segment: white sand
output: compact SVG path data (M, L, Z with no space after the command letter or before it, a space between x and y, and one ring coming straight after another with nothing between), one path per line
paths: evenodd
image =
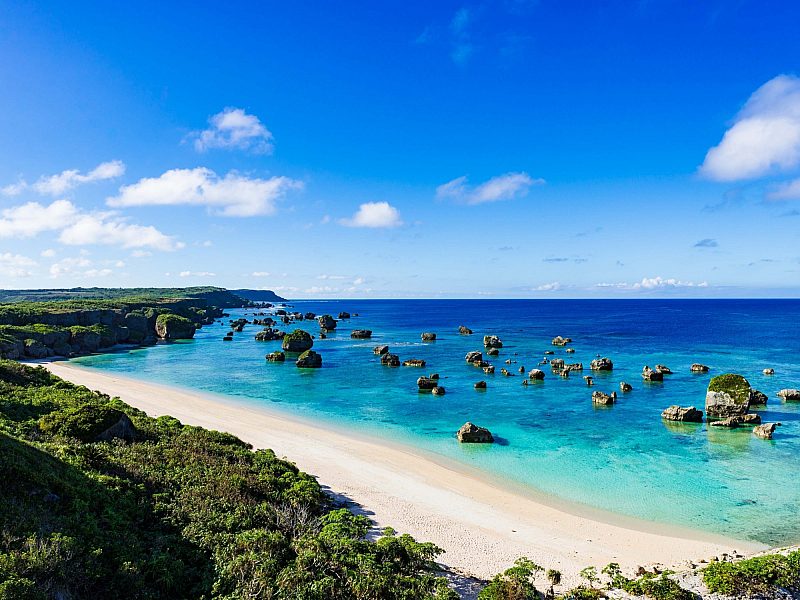
M686 567L686 561L707 558L726 552L750 552L765 548L757 545L569 506L557 499L545 499L503 486L463 467L435 459L406 448L340 432L211 395L168 387L86 369L64 362L50 362L44 365L61 378L113 395L153 416L171 415L188 424L229 432L259 448L270 448L314 476L324 486L358 504L380 527L389 525L420 540L433 542L446 551L439 561L462 572L486 578L510 566L517 557L526 556L546 568L560 569L566 585L578 583L578 571L589 564L601 567L613 561L628 569L655 564L673 567Z

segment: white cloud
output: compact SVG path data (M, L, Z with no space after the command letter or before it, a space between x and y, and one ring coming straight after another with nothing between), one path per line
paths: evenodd
M252 278L253 277L267 277L271 274L270 273L265 271L255 271L251 273Z
M82 275L92 264L91 260L85 257L81 256L79 257L71 257L65 258L55 263L51 264L49 271L51 277L56 278L66 275Z
M674 278L664 278L660 276L649 278L643 278L641 281L630 284L625 282L611 283L597 283L594 287L603 288L609 288L625 290L643 290L647 291L656 290L663 290L685 288L705 288L710 285L705 281L697 283L690 281L684 281Z
M398 210L387 202L368 202L360 205L353 217L348 219L340 219L340 224L350 227L379 228L390 228L399 226L403 224Z
M767 82L753 93L737 116L734 123L725 133L720 143L709 150L699 172L710 179L722 181L744 180L794 168L800 165L800 77L781 75Z
M346 277L341 275L320 274L316 278L316 279L323 280L341 280L346 279Z
M51 258L56 256L56 251L53 249L44 249L40 254L40 256L47 258Z
M331 293L338 292L339 288L332 287L328 286L314 286L305 289L304 292L310 294Z
M66 200L57 200L46 206L35 202L28 203L0 211L0 238L22 238L33 237L46 231L60 231L59 242L68 245L117 245L127 248L139 248L148 247L161 250L173 250L183 246L171 237L165 235L154 227L130 224L114 213L83 213L72 203ZM47 256L55 251L46 249L42 256Z
M0 253L0 275L16 278L28 277L33 273L27 268L36 266L36 261L28 257L17 254L12 254L8 253Z
M143 250L133 250L135 251L131 252L131 256L135 258L142 258L147 257L152 255L152 252Z
M279 286L272 288L276 293L279 292L295 292L299 291L299 288L294 286Z
M103 214L86 214L79 217L72 223L62 230L58 240L62 243L68 245L118 245L124 248L150 248L166 251L170 251L183 247L182 243L177 242L171 237L164 234L152 226L144 226L127 223L119 219Z
M205 271L189 271L188 270L179 272L179 276L183 278L190 277L216 277L216 273Z
M273 149L271 132L262 124L258 117L246 113L242 108L225 108L223 111L209 118L210 127L195 134L196 138L194 144L196 151L201 152L215 148L248 150L258 154L271 153Z
M367 281L362 277L358 277L353 281L353 285L356 286L362 285Z
M125 171L125 165L121 161L115 160L102 163L86 174L81 174L77 169L67 170L55 175L42 177L32 186L38 193L56 196L64 193L80 184L110 179L121 176Z
M560 282L553 282L540 285L535 288L535 291L556 291L560 290L562 286L561 286Z
M544 184L546 180L539 178L533 178L524 172L512 172L494 177L476 186L469 186L467 176L460 177L437 187L436 192L436 198L442 200L452 200L471 205L511 199L526 196L531 186Z
M134 184L121 187L118 195L107 199L107 204L117 207L164 205L194 205L211 207L221 216L242 217L273 214L276 209L276 203L287 191L302 189L303 182L279 175L268 179L248 178L231 171L222 179L210 169L199 167L192 169L176 169L170 170L155 178L143 178Z
M766 197L770 200L796 200L800 199L800 179L796 179L779 185L773 190Z
M58 230L74 220L79 211L72 203L66 200L58 200L53 202L48 206L44 206L36 202L31 202L0 211L0 238L22 238L33 237L45 231Z
M16 183L7 185L1 188L0 189L0 193L7 196L16 196L23 192L27 188L27 184L24 180L20 180Z

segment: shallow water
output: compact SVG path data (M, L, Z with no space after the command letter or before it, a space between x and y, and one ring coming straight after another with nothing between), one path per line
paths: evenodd
M800 403L784 403L774 395L781 387L800 387L800 300L536 300L351 300L292 302L295 311L338 314L342 309L361 316L340 322L338 332L314 343L325 361L321 370L298 370L293 363L266 363L263 355L280 347L280 342L255 342L254 335L261 327L249 325L230 342L221 341L229 327L217 324L199 330L194 340L76 359L78 364L161 383L213 392L405 443L530 486L542 492L618 513L776 545L800 541ZM703 406L708 379L723 372L738 372L770 397L767 407L758 411L764 421L781 421L773 441L757 439L749 429L721 430L698 424L666 424L659 413L670 404ZM552 375L547 365L543 382L524 387L517 367L535 368L547 349L569 362L583 362L585 370L566 379ZM504 342L493 376L463 362L469 350L482 350L482 335L498 334ZM467 419L489 428L501 442L490 446L459 445L453 434ZM425 369L381 367L371 347L385 343L402 359L421 358L429 362ZM593 408L591 390L616 391L621 380L630 382L635 390L619 397L614 407ZM416 378L431 372L439 372L448 394L440 397L417 393ZM642 365L666 364L675 372L661 384L641 382ZM588 363L598 354L614 360L614 372L592 373ZM574 355L549 344L555 335L573 337ZM372 340L351 340L348 333L355 328L373 329ZM711 374L693 374L688 370L693 361L710 365ZM421 343L422 331L437 332L436 342ZM302 322L296 326L317 334L317 322ZM460 323L473 328L474 336L459 336ZM486 392L472 389L481 378L489 383ZM593 375L596 386L588 389L581 375ZM775 376L761 375L765 367L774 367ZM500 367L505 367L516 376L502 377ZM230 311L233 319L245 311Z

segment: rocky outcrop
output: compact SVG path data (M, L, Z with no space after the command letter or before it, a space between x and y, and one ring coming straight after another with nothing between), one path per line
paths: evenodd
M539 369L532 369L528 374L528 378L531 380L544 380L545 378L545 372Z
M644 381L653 382L658 382L663 381L663 375L660 371L651 369L647 364L643 369L642 373L642 377Z
M430 342L435 341L437 337L436 333L430 332L423 332L421 335L421 340L425 342Z
M474 386L475 389L483 390L487 389L487 382L482 380L475 383Z
M476 365L480 365L483 361L483 354L479 351L472 351L467 353L465 357L465 361L470 364Z
M255 335L255 341L272 341L283 340L286 336L285 332L270 328L266 328Z
M417 383L419 391L430 391L438 386L438 379L434 379L429 377L418 377Z
M321 368L322 364L322 356L313 350L306 350L296 359L296 366L300 368Z
M493 436L489 430L483 427L477 426L470 422L467 422L457 431L456 436L459 442L464 443L492 443L494 440Z
M109 442L115 439L121 439L130 442L135 440L137 432L131 420L127 414L122 413L119 420L97 436L97 441L107 441Z
M690 368L691 372L696 373L705 373L709 372L710 368L707 366L703 364L699 363L693 363Z
M418 367L422 368L426 366L426 361L421 359L409 359L402 362L403 366L412 367Z
M590 366L591 370L600 371L609 371L613 370L613 362L607 356L602 358L598 358L591 361Z
M385 366L396 367L400 367L400 359L396 354L386 353L381 356L381 364Z
M551 371L558 372L564 369L565 363L563 359L554 358L550 361Z
M754 405L766 405L768 400L768 396L762 392L757 390L752 390L750 401L751 408Z
M380 345L373 348L373 353L376 355L384 355L388 353L389 351L389 346L387 345Z
M697 409L693 406L687 407L681 407L678 405L672 405L663 411L661 415L663 419L671 421L689 422L700 423L703 419L703 412Z
M372 335L372 331L367 329L360 329L351 331L351 339L369 339Z
M800 390L791 388L786 388L788 389L781 389L776 395L786 401L800 401Z
M761 372L765 375L774 375L775 371L774 372L774 368L766 368Z
M753 428L753 434L758 437L764 439L772 439L776 428L781 423L764 423Z
M499 349L495 347L494 347L487 349L487 355L490 356L495 356L495 357L499 355Z
M305 320L315 320L316 318L316 314L312 312L306 312L304 315Z
M628 383L623 381L624 382L620 382L620 390L623 392L629 392L633 390L633 389L632 385Z
M593 391L592 394L592 403L599 405L609 406L614 404L616 400L616 392L612 392L612 394L607 394L603 392L599 391Z
M727 417L727 418L711 422L709 426L723 428L736 428L742 425L757 425L761 423L761 419L759 415L753 414L746 414L742 415L739 415Z
M483 339L483 343L486 348L498 349L503 347L503 344L499 337L495 335L486 335Z
M663 375L668 375L673 374L672 370L668 367L664 365L659 364L658 363L654 369Z
M331 315L327 314L318 317L317 320L321 329L325 331L332 331L336 329L337 325L337 322Z
M284 352L280 351L276 351L268 354L265 357L268 362L285 362L286 357Z
M301 329L297 329L292 332L284 336L282 344L282 349L287 352L296 353L301 353L305 352L313 347L313 337L307 332Z
M446 391L446 389L442 386L436 386L430 391L434 395L440 396L445 395Z
M338 318L339 320L343 320L350 319L351 317L350 313L345 311L343 311L338 314Z
M187 318L172 314L162 314L157 317L155 327L156 332L159 337L166 340L187 339L193 338L196 330L195 324Z
M565 338L561 336L556 336L556 337L552 339L551 344L555 346L564 346L569 343L573 341L572 339L567 337Z
M495 372L495 366L493 365L487 365L483 367L483 370L484 374L494 374Z
M473 330L463 325L459 325L459 334L462 335L469 335L473 334Z
M751 394L751 387L746 378L736 374L722 374L711 379L707 390L705 411L708 418L717 419L723 419L733 416L745 415L749 409Z

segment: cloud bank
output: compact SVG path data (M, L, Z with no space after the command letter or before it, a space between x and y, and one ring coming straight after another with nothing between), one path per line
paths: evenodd
M534 179L524 172L510 172L492 178L476 186L469 186L467 176L459 177L437 187L436 192L436 198L440 200L450 200L470 205L513 199L519 197L524 197L532 186L545 184L545 180L540 178Z
M210 127L194 134L195 139L194 146L198 152L204 152L210 149L217 149L232 150L236 149L248 151L259 154L267 154L273 151L273 135L255 115L247 114L244 109L229 107L209 118Z

